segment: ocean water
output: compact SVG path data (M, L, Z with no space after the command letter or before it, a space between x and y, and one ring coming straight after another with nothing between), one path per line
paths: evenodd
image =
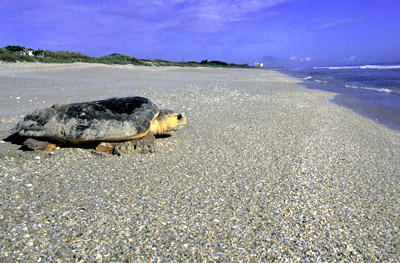
M293 76L301 80L298 84L307 88L323 90L338 93L330 101L339 105L349 108L362 115L372 119L390 128L400 132L400 63L388 65L364 65L358 66L324 67L303 68L285 69L281 71L284 73Z

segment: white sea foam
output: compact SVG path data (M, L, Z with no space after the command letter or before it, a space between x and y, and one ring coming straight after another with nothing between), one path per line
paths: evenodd
M315 69L331 69L335 70L344 69L375 69L379 70L392 69L400 69L400 65L364 65L362 66L345 66L327 67L312 67Z
M322 81L322 80L315 79L311 76L306 76L308 77L303 78L303 80L313 80L314 82L321 83L328 83L326 81Z
M379 92L384 93L389 93L396 94L400 95L400 92L397 92L397 91L385 88L381 88L365 87L361 87L353 85L344 85L348 88L356 89L367 90Z
M361 66L360 69L400 69L400 65L364 65L366 66Z
M359 66L338 66L336 67L312 67L315 69L335 69L333 70L340 69L358 69L361 67Z

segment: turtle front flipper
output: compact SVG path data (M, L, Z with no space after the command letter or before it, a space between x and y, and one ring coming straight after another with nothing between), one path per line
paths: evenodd
M40 141L32 138L28 138L23 144L29 148L29 149L36 150L46 151L46 152L54 150L57 146L55 144L45 141Z
M111 154L113 153L115 146L119 143L102 142L96 147L96 151L104 153Z
M139 153L143 153L154 152L154 144L155 138L152 132L150 130L146 135L138 139L131 140L122 142L102 142L96 147L96 151L109 154L114 154L118 155L135 152Z

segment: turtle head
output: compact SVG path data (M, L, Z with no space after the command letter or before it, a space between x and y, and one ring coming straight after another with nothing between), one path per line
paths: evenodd
M160 109L159 112L158 116L154 119L151 125L151 131L152 131L154 135L158 135L171 134L178 130L180 130L186 123L186 117L182 114L176 113L171 110Z

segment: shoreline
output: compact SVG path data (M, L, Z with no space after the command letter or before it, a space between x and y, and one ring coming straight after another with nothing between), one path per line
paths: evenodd
M297 84L302 87L313 90L318 90L336 93L337 94L328 100L337 105L348 108L361 115L387 127L395 131L400 132L400 98L398 94L379 92L374 90L360 89L346 88L342 87L343 83L339 85L339 79L329 83L320 80L316 81L308 81L309 76L303 80L300 76L296 76L294 72L286 70L280 70L281 73L298 78L299 82Z
M125 261L286 261L399 261L400 227L398 223L400 195L400 134L348 109L329 102L334 93L306 89L295 84L296 79L275 71L266 70L209 68L158 68L115 66L57 65L53 67L18 65L10 66L0 64L0 88L4 95L0 102L0 119L8 120L40 107L48 107L54 104L137 95L147 97L160 107L186 113L187 125L170 137L156 140L154 154L101 155L89 149L61 148L49 153L19 151L18 146L0 142L0 261L34 262L39 261ZM0 141L6 136L8 122L1 125Z

